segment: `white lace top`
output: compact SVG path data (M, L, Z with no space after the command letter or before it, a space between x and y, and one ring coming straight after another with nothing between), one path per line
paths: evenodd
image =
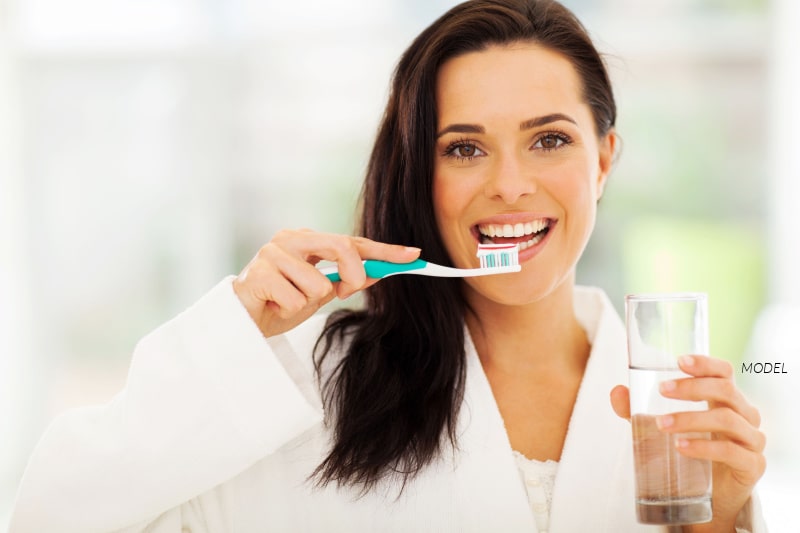
M551 460L545 462L529 459L517 451L513 452L523 482L527 492L529 502L536 521L537 528L539 533L548 533L549 527L549 520L555 479L559 463Z

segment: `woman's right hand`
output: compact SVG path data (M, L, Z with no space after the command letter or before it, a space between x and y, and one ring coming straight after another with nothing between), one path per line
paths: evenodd
M234 291L265 337L270 337L287 331L304 321L335 296L344 299L378 281L367 277L362 263L362 259L375 259L399 263L411 262L418 258L420 250L416 248L386 244L359 237L322 233L302 229L279 231L256 255L233 282ZM314 266L322 259L337 262L341 282L333 283Z

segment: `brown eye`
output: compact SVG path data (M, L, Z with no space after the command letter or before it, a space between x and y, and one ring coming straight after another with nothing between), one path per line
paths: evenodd
M541 144L542 148L547 149L553 149L558 147L560 139L553 135L547 135L541 139Z
M448 157L456 159L460 161L469 161L476 157L480 157L486 154L473 142L466 140L460 140L449 145L442 155Z
M559 149L572 143L571 138L565 134L555 132L551 133L546 133L540 136L533 146L532 148L547 152Z
M476 151L476 147L473 145L463 145L457 148L461 157L473 157Z

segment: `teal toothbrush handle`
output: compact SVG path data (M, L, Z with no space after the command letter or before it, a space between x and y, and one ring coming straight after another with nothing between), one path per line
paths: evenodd
M378 260L367 260L363 262L366 273L369 278L380 279L385 277L391 275L424 268L428 263L421 258L409 263L394 263ZM333 282L341 281L338 271L326 274L326 277Z

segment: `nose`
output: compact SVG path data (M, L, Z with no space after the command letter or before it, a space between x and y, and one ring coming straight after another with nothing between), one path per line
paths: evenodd
M494 164L490 167L485 186L485 195L489 198L502 200L506 204L513 204L525 196L535 194L538 188L536 179L531 168L524 168L524 166L518 158L510 156L495 159Z

